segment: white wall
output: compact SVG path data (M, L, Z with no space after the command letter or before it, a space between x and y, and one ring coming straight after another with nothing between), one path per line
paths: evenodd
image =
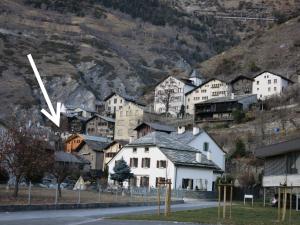
M286 184L289 186L300 186L300 175L298 174L294 174L296 175L287 175L269 176L264 176L263 179L263 187L269 187L280 186L280 184L288 183Z
M160 93L159 95L160 90L163 94L165 89L165 88L176 89L174 94L172 94L172 97L176 99L174 100L170 100L170 102L169 113L170 113L175 116L179 113L181 106L184 105L185 101L185 93L193 89L193 86L186 85L185 83L171 76L165 80L158 85L155 89L154 112L159 113L164 113L166 109L165 110L165 105L160 102L159 99ZM170 81L173 79L174 80L174 84Z
M220 97L224 97L230 94L230 89L229 87L226 83L216 79L214 79L197 88L186 96L185 101L186 112L192 115L194 114L194 104L202 102L213 98Z
M136 176L149 176L149 187L155 187L156 181L156 177L162 177L172 179L174 175L174 164L169 160L166 157L157 147L149 147L149 152L146 154L143 147L138 147L136 153L133 153L133 147L129 147L125 146L108 164L109 170L109 174L114 173L113 170L116 160L120 160L122 157L126 161L129 166L130 164L130 158L138 158L138 168L131 168L132 173ZM150 163L150 168L142 168L141 166L142 162L142 158L151 158ZM156 164L158 160L167 160L167 168L156 168ZM137 185L138 186L140 185L140 181L138 178ZM123 186L127 186L128 184L126 181ZM109 183L113 183L113 181L109 179Z
M116 94L114 95L108 99L106 100L105 105L105 110L108 112L113 113L111 114L115 113L115 109L114 111L115 108L116 110L117 111L123 108L126 102L126 100L122 97Z
M194 190L197 184L198 187L197 183L201 178L203 185L205 182L203 181L207 180L207 191L212 191L212 183L214 180L213 170L206 169L194 167L195 168L189 167L177 167L177 168L176 189L180 189L182 186L182 180L185 179L193 179L193 188ZM174 183L175 179L174 181L171 183Z
M254 78L253 87L253 94L257 94L257 98L263 100L273 95L280 95L278 94L282 93L282 90L286 88L289 84L287 80L281 78L281 77L274 74L267 72L265 72Z
M200 150L205 156L208 153L203 150L204 142L208 142L209 144L209 150L211 153L211 160L217 165L224 171L225 171L225 153L215 142L206 132L203 132L198 135L197 134L197 138L193 139L188 145L195 148Z

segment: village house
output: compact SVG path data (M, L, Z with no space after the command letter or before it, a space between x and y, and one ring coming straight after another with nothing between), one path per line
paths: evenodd
M255 155L259 158L264 159L263 187L277 187L285 184L288 186L300 187L300 138L266 146L255 150Z
M81 142L74 151L77 155L83 158L89 162L90 162L90 169L93 170L102 171L104 167L104 148L109 145L112 142L106 138L89 136L84 136L84 141Z
M76 115L77 114L70 114L62 113L61 116L61 129L64 131L70 133L68 134L83 133L85 132L85 125L88 118Z
M139 138L148 134L154 131L164 132L170 134L172 132L176 131L176 129L174 127L167 125L159 123L148 122L144 122L140 124L133 130L136 130L137 132L137 138Z
M234 116L232 115L233 111L237 110L244 111L248 110L251 105L257 102L257 96L254 94L235 96L232 92L231 96L215 98L199 103L195 104L195 115L194 117L195 123L209 122L232 121Z
M214 78L207 81L196 88L192 90L191 90L185 94L185 103L186 113L193 115L194 113L194 108L195 104L201 102L206 101L213 98L222 97L228 96L230 93L230 89L229 85L225 82Z
M107 137L113 139L114 135L114 130L115 120L112 118L106 116L98 115L100 114L96 114L86 121L85 128L85 132L87 135L96 136L102 136Z
M294 83L294 82L287 78L281 75L275 74L268 72L262 72L254 77L253 85L252 90L253 90L253 94L257 94L257 98L261 100L264 100L269 97L275 95L279 95L290 85Z
M63 113L64 113L69 116L77 116L87 118L89 118L95 114L96 112L92 110L84 108L85 107L69 106L64 106L63 104L61 111Z
M171 180L172 184L171 185L172 189L204 190L209 191L213 190L215 180L214 171L222 171L212 160L207 159L206 155L201 153L199 150L181 142L173 138L167 133L155 131L134 141L123 147L113 159L108 163L109 175L109 183L113 185L114 181L110 177L114 172L113 169L117 160L124 159L131 168L134 178L127 182L122 183L125 187L130 185L140 187L157 187L159 181Z
M83 142L88 141L108 142L110 143L111 142L109 138L104 137L92 136L81 134L74 134L70 136L69 136L65 142L65 151L69 153L73 152L78 149L79 146L82 145Z
M122 95L114 92L112 93L104 99L105 103L105 111L110 114L113 115L115 115L117 111L122 110L125 105L129 103L135 103L133 104L143 105L143 104L139 102L132 97L124 95Z
M167 112L174 116L176 116L184 105L185 99L185 94L190 91L194 89L196 86L194 85L195 79L197 82L198 78L196 77L192 77L189 79L182 79L176 78L172 76L169 76L166 78L157 85L155 89L154 106L154 111L161 114Z
M129 143L128 141L122 140L113 140L109 145L104 148L104 157L103 170L104 170L107 164L112 158L116 156L116 155L125 145Z
M235 94L236 95L243 95L252 94L252 87L254 79L246 76L245 76L242 75L237 77L230 82L231 88L231 92Z
M220 174L217 172L221 172L225 171L225 159L226 153L210 135L204 130L197 127L193 127L192 131L186 130L184 126L178 127L177 132L172 132L170 135L172 138L185 144L189 145L189 146L199 150L202 154L206 155L207 159L208 159L215 163L221 170L220 171L216 171L213 173L217 176Z
M127 140L127 141L136 139L137 137L137 132L135 129L138 125L144 121L152 121L161 119L159 115L154 113L149 112L144 105L128 102L122 109L117 111L115 117L115 128L114 139L117 140Z

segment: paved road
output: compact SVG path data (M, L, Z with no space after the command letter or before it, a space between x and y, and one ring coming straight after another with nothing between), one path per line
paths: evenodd
M41 211L19 212L0 212L0 225L69 225L141 225L139 224L148 225L164 225L175 224L174 222L142 221L117 221L106 219L111 216L121 215L128 214L153 213L158 209L154 206L144 206L140 207L129 207L107 208L98 209L76 210L59 210ZM208 202L201 201L197 202L190 202L183 204L175 205L171 206L173 211L213 207L217 205L215 202ZM175 223L178 224L186 224L193 225L192 223Z

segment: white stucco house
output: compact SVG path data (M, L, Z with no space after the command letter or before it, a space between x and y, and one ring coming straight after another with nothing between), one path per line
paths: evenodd
M185 98L185 94L193 89L197 86L193 83L196 83L200 82L197 77L192 77L189 79L182 79L176 78L172 76L168 76L167 78L162 81L156 86L155 90L154 107L154 111L157 113L164 113L167 111L172 115L176 116L180 111L180 110L183 104L184 107ZM168 110L166 109L169 108Z
M169 134L155 131L144 136L123 147L113 159L107 164L109 169L109 177L108 181L111 185L115 182L110 179L110 175L114 173L113 169L117 160L124 159L131 168L134 178L129 182L125 182L123 186L151 187L156 188L158 181L171 180L172 184L172 189L178 189L201 190L212 191L217 174L224 172L219 166L210 159L199 148L192 147L193 144L198 147L196 143L201 141L189 140L190 145L184 143ZM213 145L213 144L207 149L212 149ZM220 159L220 165L223 166L223 165ZM205 138L205 134L203 132L203 138ZM214 153L210 155L216 155Z
M230 93L230 87L227 83L223 81L218 79L213 78L203 83L195 89L191 90L185 94L185 104L186 112L192 115L194 114L194 107L196 103L199 103L213 98L222 97L228 96Z
M259 74L254 77L253 86L252 88L253 94L257 94L257 98L263 100L273 95L280 95L289 85L293 84L293 81L281 75L276 74L269 72L266 71Z

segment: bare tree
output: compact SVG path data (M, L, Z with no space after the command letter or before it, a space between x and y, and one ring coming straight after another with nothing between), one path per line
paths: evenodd
M162 104L164 107L166 116L169 113L170 107L171 102L175 100L176 94L180 91L177 83L176 79L175 79L171 77L169 79L159 85L159 89L155 92L155 98L156 102Z
M9 129L5 131L1 132L0 139L0 151L1 165L9 174L15 178L15 183L13 196L16 197L18 196L19 187L19 183L22 178L27 178L29 181L38 174L42 174L47 171L52 164L53 160L53 150L48 149L46 142L41 138L40 133L35 133L33 130L22 127L18 129L16 128Z

